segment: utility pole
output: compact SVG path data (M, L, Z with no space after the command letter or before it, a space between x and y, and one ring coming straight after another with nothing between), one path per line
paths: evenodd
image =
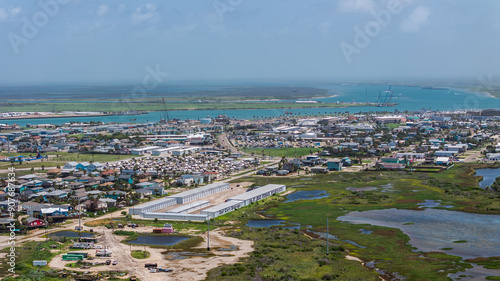
M81 202L79 205L79 212L78 210L79 218L79 242L81 242Z
M210 251L210 246L209 242L210 244L209 231L210 230L209 226L210 228L209 223L210 219L208 215L207 218L207 251Z
M329 232L328 219L328 215L327 218L327 228L326 243L326 252L328 256L329 253Z

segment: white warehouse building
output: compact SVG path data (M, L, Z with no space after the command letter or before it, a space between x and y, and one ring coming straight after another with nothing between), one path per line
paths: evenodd
M217 193L229 189L229 183L213 183L208 185L193 189L180 193L168 197L171 198L176 198L178 204L183 204Z
M284 185L273 184L269 184L264 186L236 196L229 198L228 201L242 201L245 207L251 203L271 196L277 193L280 193L286 191L286 186Z
M148 202L129 208L129 214L134 215L139 215L145 212L151 212L160 209L164 208L177 204L177 198L165 197L164 198L157 200Z
M210 204L209 201L198 201L187 204L171 210L166 213L187 213L200 209L207 207Z
M225 202L224 203L214 206L211 207L201 211L200 213L207 216L211 219L222 215L233 211L245 206L243 201L235 200L231 201Z
M157 213L152 212L148 213L144 213L142 214L144 218L156 218L164 220L177 220L190 221L188 220L195 221L204 221L208 218L207 217L206 215L195 214L175 213L168 213L170 212L164 213Z

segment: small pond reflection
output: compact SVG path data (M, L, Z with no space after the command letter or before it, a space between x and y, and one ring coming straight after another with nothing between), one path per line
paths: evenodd
M330 195L324 190L310 190L306 191L300 191L292 193L285 197L289 200L284 201L284 203L297 201L300 200L312 200L317 199L326 198Z

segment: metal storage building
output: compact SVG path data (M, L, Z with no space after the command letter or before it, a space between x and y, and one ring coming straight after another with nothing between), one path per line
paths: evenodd
M210 218L214 218L235 210L245 206L243 201L235 200L231 201L225 202L224 203L214 206L211 207L201 211L200 213L209 217Z
M195 221L204 221L208 218L207 217L206 215L193 214L173 213L143 213L143 217L146 218L156 218L166 220L181 220L190 221L188 220Z
M205 207L209 205L209 201L197 201L188 204L168 211L167 213L188 213Z
M178 204L182 204L196 200L225 190L229 189L229 183L214 183L194 189L170 196L167 198L176 198Z
M167 207L177 204L178 200L176 198L168 197L164 197L164 198L157 200L148 202L129 208L129 214L134 215L139 215L144 212L150 212Z
M266 198L273 195L273 194L280 193L286 190L286 186L284 185L273 184L269 184L264 186L236 196L229 198L228 201L241 201L245 204L243 205L246 206L253 202Z

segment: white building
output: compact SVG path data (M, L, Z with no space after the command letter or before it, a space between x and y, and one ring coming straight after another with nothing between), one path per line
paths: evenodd
M229 189L229 183L215 183L189 190L184 192L169 196L169 198L176 198L178 204L182 204L196 200L216 193Z
M236 196L229 198L228 201L239 201L243 202L244 206L246 206L253 202L269 197L275 194L283 192L287 189L285 185L270 184L264 186Z
M134 155L143 155L152 151L161 148L158 146L147 146L149 147L136 148L130 149L130 153Z
M176 198L164 197L164 198L157 200L148 202L129 208L129 214L134 215L140 215L143 213L148 212L152 212L156 210L168 207L177 204L177 200Z
M201 211L200 213L205 215L212 219L213 218L220 216L224 214L238 209L245 206L245 205L243 201L235 200L232 201L224 202L224 203L214 206L211 207Z

